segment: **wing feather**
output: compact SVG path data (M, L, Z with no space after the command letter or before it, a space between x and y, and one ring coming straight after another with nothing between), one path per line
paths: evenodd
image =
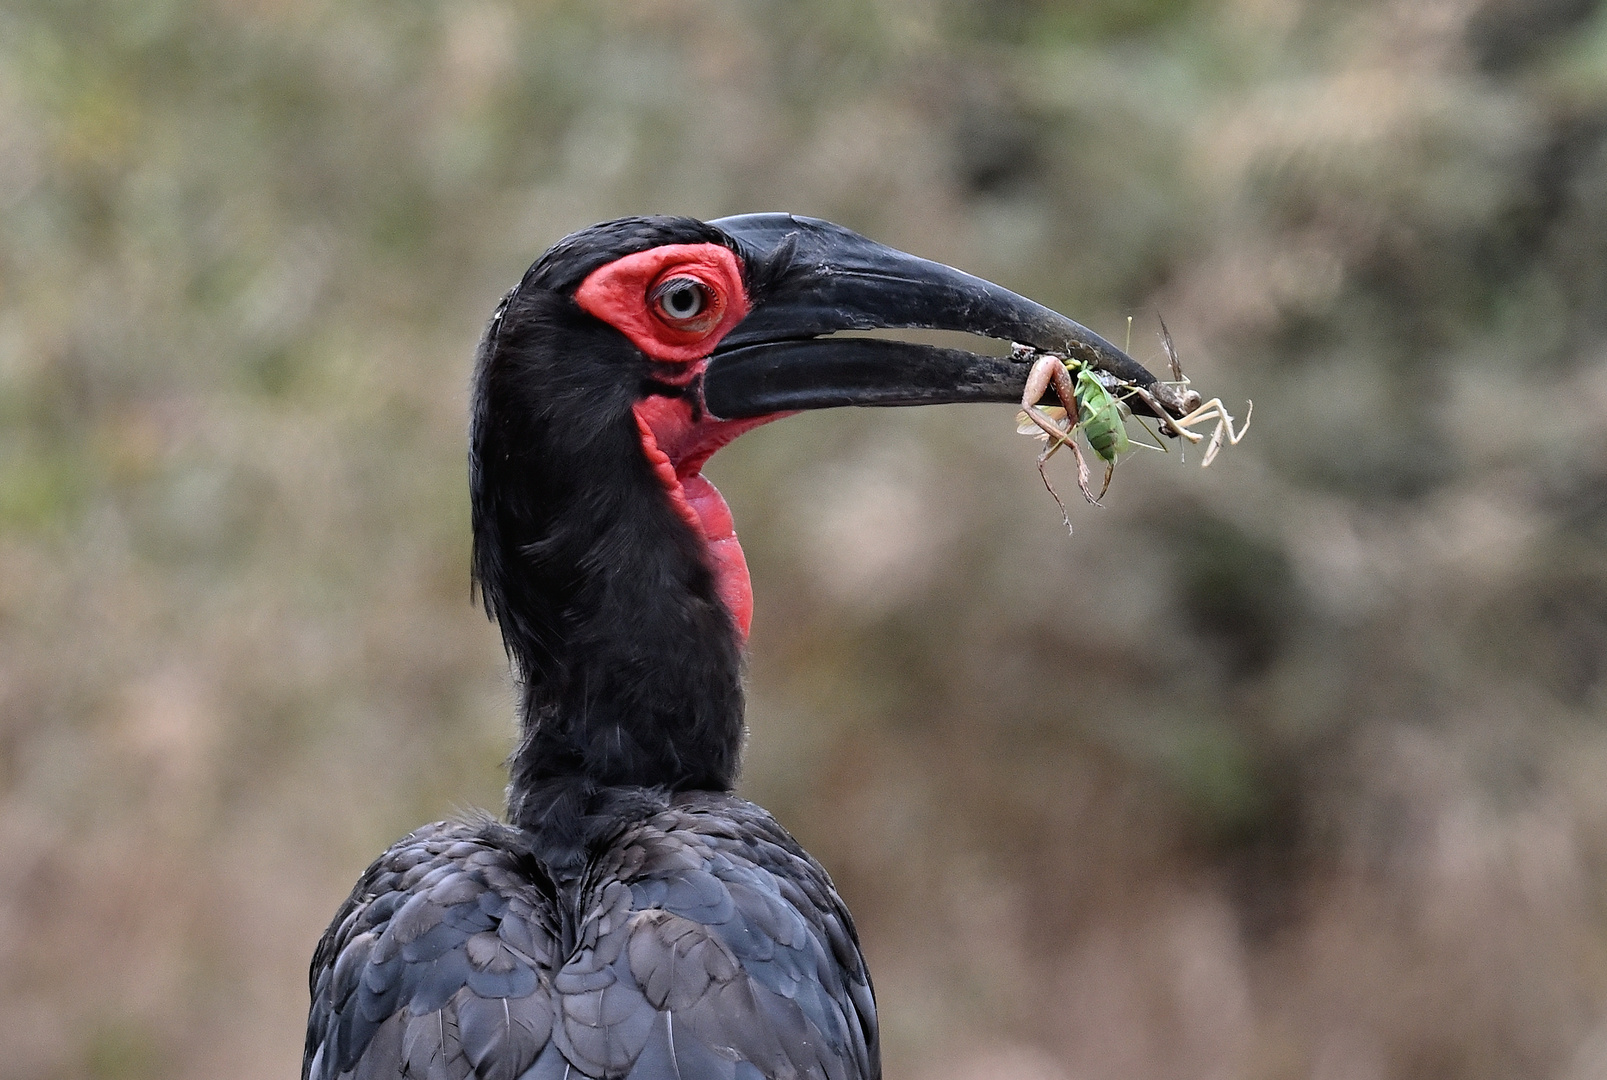
M599 846L583 879L549 873L539 857L541 837L488 822L437 824L403 839L368 870L320 943L314 962L304 1080L876 1080L880 1077L874 998L850 917L825 873L763 810L729 796L706 793L655 796L637 791L629 804L647 816L622 822Z
M516 998L485 998L466 988L454 998L458 1019L458 1031L464 1054L481 1080L514 1080L533 1064L548 1040L551 1029L551 1001L544 992Z

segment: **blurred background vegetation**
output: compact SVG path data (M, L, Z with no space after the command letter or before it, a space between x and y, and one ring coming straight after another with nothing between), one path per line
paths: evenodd
M512 701L498 639L470 599L463 432L471 349L491 306L539 252L569 230L623 213L787 210L818 215L1002 282L1087 322L1160 370L1155 315L1164 314L1199 387L1257 408L1252 436L1207 472L1152 454L1122 464L1104 510L1075 505L1069 539L1007 407L808 415L748 436L710 466L739 519L757 585L746 792L771 808L832 871L858 917L880 994L889 1080L1592 1078L1607 1076L1607 18L1593 0L603 0L3 0L0 35L0 1074L20 1080L295 1076L315 937L368 860L410 828L469 806L499 807Z

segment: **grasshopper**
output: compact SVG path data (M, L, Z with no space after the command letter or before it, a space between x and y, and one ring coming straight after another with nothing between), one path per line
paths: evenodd
M1021 430L1028 433L1035 425L1049 441L1038 459L1038 468L1046 488L1060 507L1069 529L1071 523L1065 506L1049 479L1045 467L1049 458L1063 446L1068 446L1076 457L1079 488L1090 503L1097 505L1108 489L1116 460L1131 447L1125 428L1125 407L1089 366L1053 353L1037 353L1023 392ZM1094 454L1106 463L1104 483L1098 496L1093 493L1090 484L1091 471L1074 434L1080 426ZM1036 404L1052 385L1065 408L1042 409Z
M1127 385L1127 393L1145 402L1159 419L1162 430L1196 444L1206 437L1191 428L1215 420L1217 425L1211 434L1200 467L1209 467L1224 444L1236 446L1247 433L1253 414L1253 401L1247 401L1247 409L1243 424L1235 431L1233 418L1218 397L1202 404L1199 393L1189 388L1189 380L1184 376L1171 335L1161 320L1161 337L1173 377L1172 384L1162 383L1148 389L1135 385ZM1168 410L1159 399L1164 395L1168 403L1174 403L1180 407ZM1174 418L1173 412L1183 413Z
M1224 445L1237 445L1247 433L1254 407L1249 401L1243 425L1238 428L1219 397L1204 403L1185 376L1172 339L1162 320L1161 335L1173 378L1144 387L1096 370L1081 361L1018 344L1011 349L1015 358L1033 361L1023 393L1017 429L1026 435L1037 432L1048 441L1037 462L1039 474L1070 528L1069 512L1047 476L1046 463L1062 446L1069 446L1076 460L1079 488L1090 503L1096 505L1108 490L1116 461L1133 446L1124 426L1131 413L1124 401L1138 397L1158 419L1161 431L1197 444L1207 437L1193 428L1216 420L1216 425L1207 442L1201 467L1209 466ZM1089 465L1074 435L1079 427L1093 453L1106 464L1105 477L1098 496L1091 490ZM1039 407L1037 403L1052 387L1065 408Z

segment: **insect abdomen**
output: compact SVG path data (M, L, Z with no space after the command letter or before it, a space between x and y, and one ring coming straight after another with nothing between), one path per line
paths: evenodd
M1103 461L1114 463L1119 455L1126 452L1130 446L1117 401L1092 375L1085 371L1078 375L1077 394L1081 426L1091 447Z

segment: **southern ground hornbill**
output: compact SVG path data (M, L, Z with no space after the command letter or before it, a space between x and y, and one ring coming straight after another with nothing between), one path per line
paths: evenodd
M502 634L521 688L521 739L511 759L506 823L487 817L430 824L398 842L367 870L317 946L303 1078L757 1080L761 1077L860 1080L881 1075L874 996L852 921L826 873L766 811L731 794L743 736L742 656L752 605L747 571L726 503L699 471L711 454L742 432L795 410L838 406L1020 400L1029 366L1024 360L833 332L900 327L946 328L1058 351L1148 387L1155 378L1102 338L1046 308L978 278L888 248L821 220L764 213L709 222L662 216L611 221L568 236L541 257L496 309L477 351L470 462L475 578Z

